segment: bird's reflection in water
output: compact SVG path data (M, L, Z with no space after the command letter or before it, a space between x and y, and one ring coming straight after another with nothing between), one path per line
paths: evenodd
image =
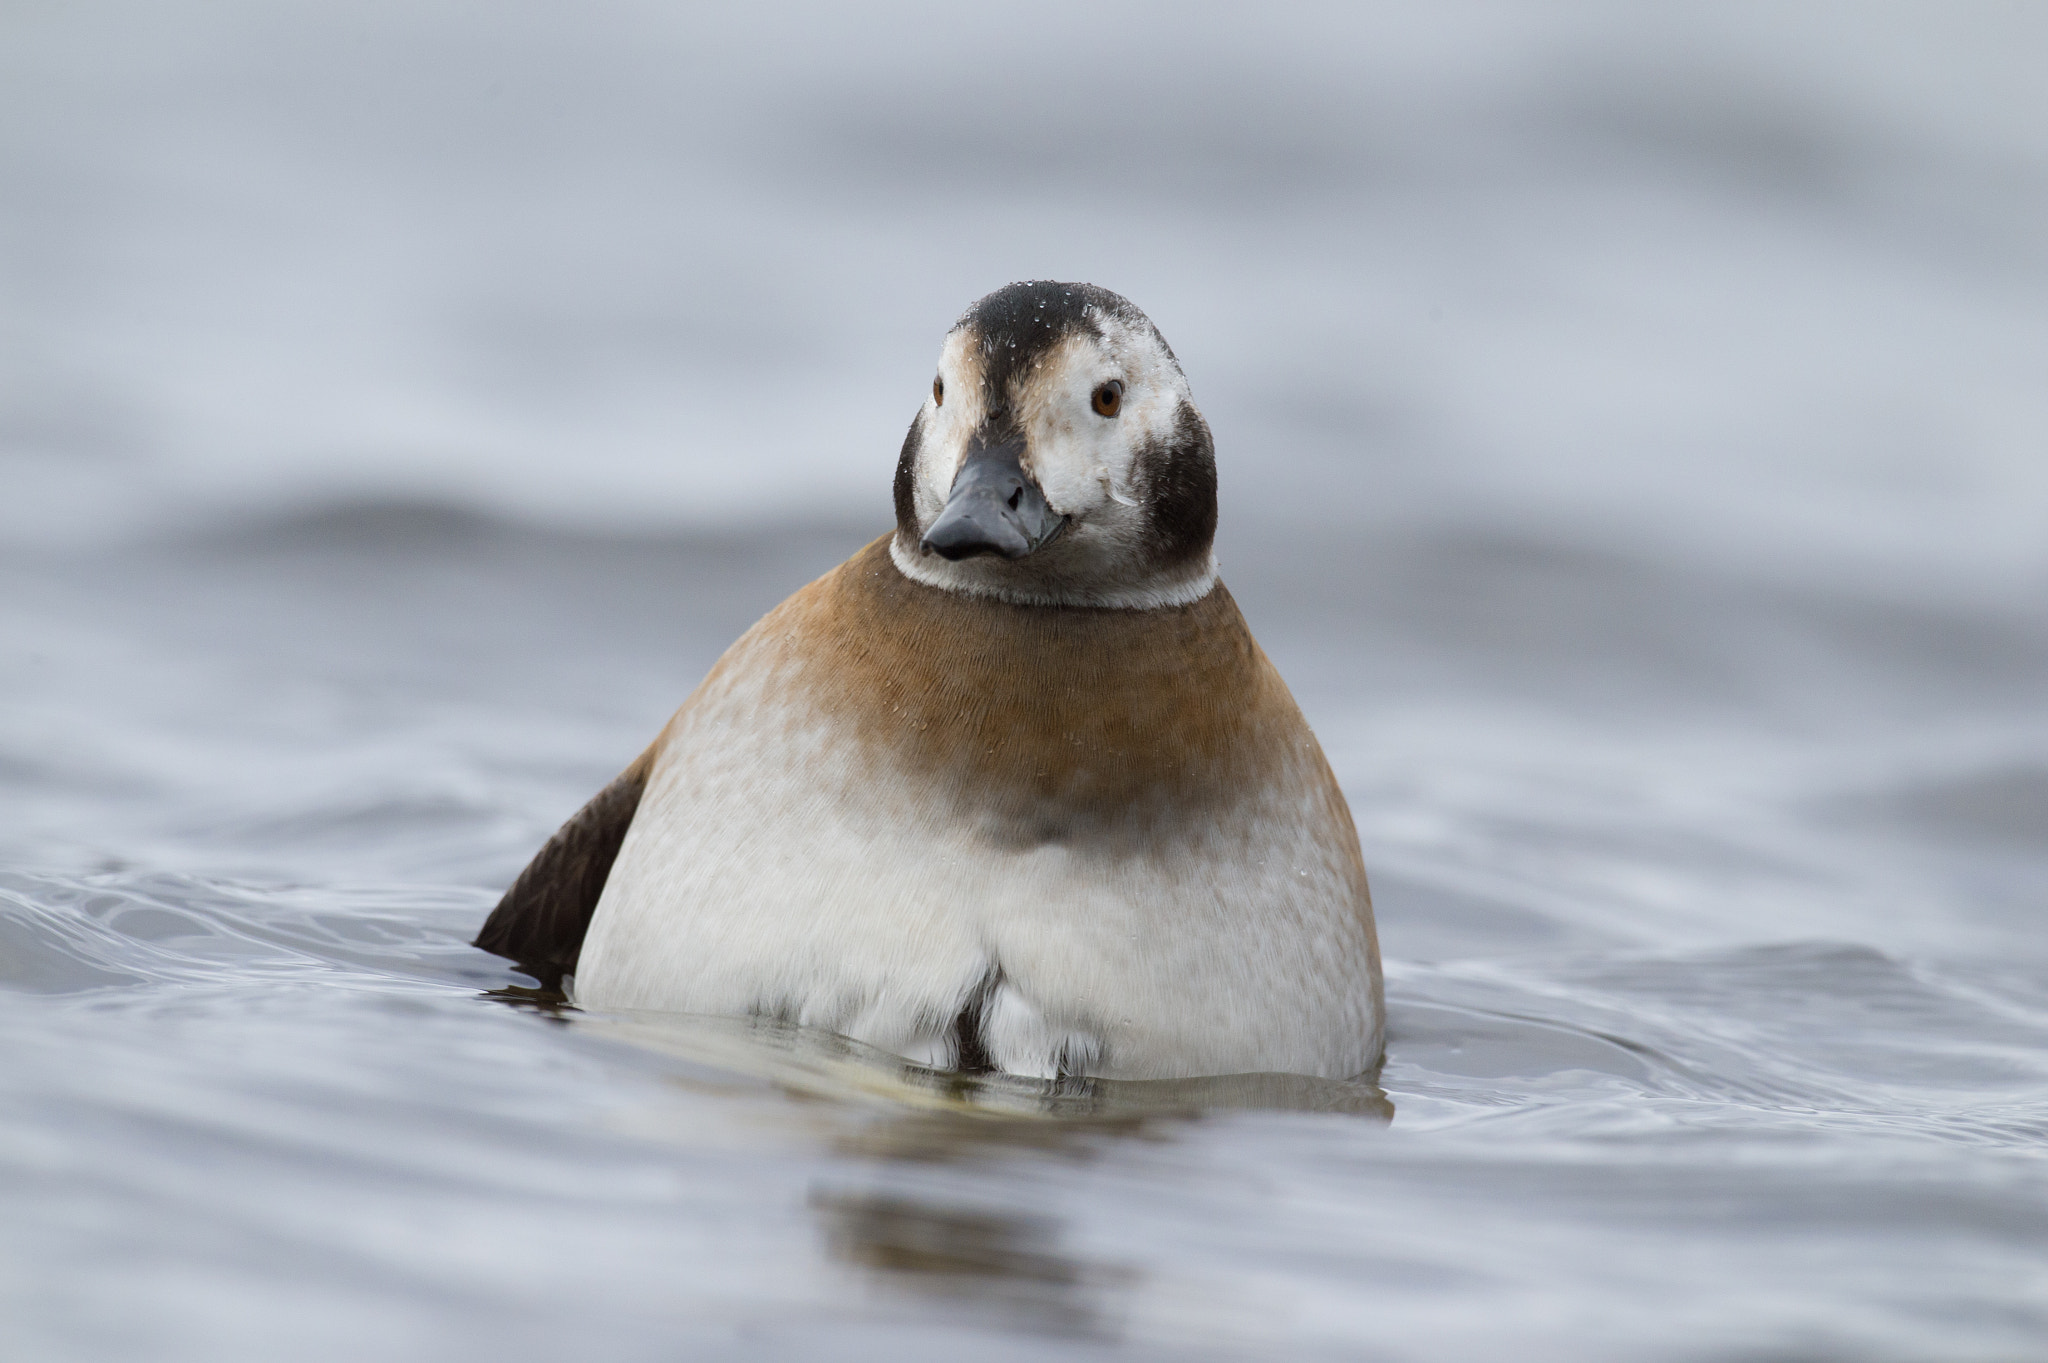
M839 1170L813 1187L809 1199L830 1257L883 1288L908 1295L929 1308L972 1312L990 1326L1095 1339L1115 1337L1116 1297L1138 1279L1134 1268L1064 1249L1062 1219L1035 1204L1026 1210L1033 1160L1089 1160L1124 1141L1169 1141L1177 1128L1218 1111L1272 1110L1349 1114L1380 1125L1392 1119L1393 1106L1372 1076L1338 1082L1286 1074L1246 1074L1182 1080L1030 1079L1001 1074L971 1075L922 1067L845 1037L776 1020L657 1014L586 1014L529 990L497 990L490 997L685 1064L669 1077L692 1090L782 1095L777 1126L833 1159Z
M986 1324L1041 1333L1103 1338L1116 1334L1113 1296L1135 1276L1129 1270L1063 1251L1059 1244L1062 1228L1057 1218L1007 1208L969 1204L902 1190L818 1188L810 1196L832 1258L870 1276L876 1283L914 1296L935 1307L969 1312Z

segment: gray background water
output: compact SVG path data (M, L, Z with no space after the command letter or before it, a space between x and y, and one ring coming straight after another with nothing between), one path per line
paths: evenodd
M0 1268L10 1355L35 1358L928 1357L1240 1356L1420 1359L2025 1359L2048 1349L2048 712L2048 18L2026 5L806 8L17 3L0 12ZM1175 343L1220 441L1225 575L1322 736L1358 816L1389 958L1391 1123L1293 1101L1193 1117L1108 1094L1092 1116L960 1113L873 1063L778 1039L516 1010L479 996L520 979L462 943L536 842L638 749L729 639L888 522L887 474L946 325L979 292L1031 276L1093 279L1137 299Z

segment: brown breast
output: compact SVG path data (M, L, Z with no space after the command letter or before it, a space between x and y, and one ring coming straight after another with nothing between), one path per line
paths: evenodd
M1191 605L1142 611L1017 605L951 593L907 580L892 562L886 536L785 602L749 638L792 669L809 708L831 714L874 761L908 777L928 799L950 801L998 840L1011 844L1178 841L1170 835L1206 825L1281 781L1307 781L1310 805L1350 829L1348 813L1299 709L1222 585ZM729 663L753 652L743 644Z

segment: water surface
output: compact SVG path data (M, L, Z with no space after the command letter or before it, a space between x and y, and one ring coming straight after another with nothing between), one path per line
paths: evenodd
M787 1027L563 1012L466 939L532 846L636 749L736 628L864 537L828 523L762 535L602 538L525 530L429 507L356 507L9 565L1 626L17 641L0 750L8 771L0 934L9 1317L36 1357L461 1357L574 1348L621 1357L1188 1356L1647 1358L2024 1358L2048 1327L2048 1000L2036 923L2048 869L2039 693L2048 635L2032 617L1778 590L1479 532L1354 544L1234 532L1232 586L1324 736L1361 824L1388 956L1390 1047L1377 1087L1270 1078L1183 1085L965 1083ZM1489 616L1536 610L1546 627L1516 632ZM1304 599L1303 563L1334 584Z
M2039 7L1787 4L785 6L156 3L103 0L0 13L0 1194L0 1304L9 1357L44 1359L1303 1358L1416 1360L2035 1360L2048 1332L2048 313L2048 35ZM979 293L1023 277L1086 278L1132 296L1170 337L1219 440L1224 576L1318 730L1358 818L1388 965L1387 1064L1352 1085L1265 1076L1167 1086L960 1081L788 1028L560 1010L467 939L539 842L642 748L732 637L889 523L888 475L945 327Z

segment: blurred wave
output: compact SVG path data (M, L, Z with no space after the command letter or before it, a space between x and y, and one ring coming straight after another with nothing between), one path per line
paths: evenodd
M1495 5L677 7L612 0L573 11L464 4L153 7L112 0L0 14L0 783L0 1294L15 1351L38 1358L767 1357L1604 1359L2019 1358L2042 1339L2048 850L2047 87L2036 70L2048 22L2024 7ZM1135 297L1170 335L1220 438L1224 577L1319 733L1357 817L1388 961L1391 1050L1377 1086L1250 1075L1161 1087L959 1080L786 1027L568 1011L465 943L500 888L551 829L636 753L742 629L889 524L887 474L944 326L979 292L1027 275L1091 278Z
M1150 1355L1266 1356L1276 1340L1305 1357L1477 1355L1510 1338L1530 1357L1676 1357L1668 1321L1705 1295L1720 1307L1685 1336L1726 1357L1791 1332L1853 1350L1880 1339L1899 1357L1996 1357L2039 1329L2040 1312L2015 1293L2039 1239L2035 1152L2048 1128L2048 999L2037 977L1911 964L1852 943L1812 942L1692 952L1394 966L1390 979L1392 1129L1378 1088L1260 1075L1162 1085L961 1080L784 1024L498 1008L519 976L462 943L487 903L477 892L261 888L171 875L11 875L0 888L0 1030L10 1045L0 1163L12 1181L6 1298L19 1340L41 1357L187 1356L293 1348L302 1356L489 1357L509 1347L599 1339L617 1356L805 1356L830 1334L841 1347L933 1358L963 1343L1013 1357L1068 1357L1080 1341ZM108 1313L92 1278L118 1270L125 1309ZM1582 1260L1633 1245L1602 1268Z
M8 538L90 540L234 506L287 507L337 498L430 498L562 525L698 526L885 515L887 473L944 327L969 299L1016 276L1089 277L1137 298L1174 339L1219 435L1229 507L1330 526L1448 519L1763 569L2038 593L2048 576L2042 363L2048 359L2048 109L2026 58L2048 35L2025 7L1635 7L1592 0L1525 13L1486 6L1293 5L1263 12L1149 6L672 8L617 0L569 11L410 5L14 8L0 50L0 243L0 447Z
M120 986L222 984L320 974L324 986L344 985L350 975L386 988L408 975L447 983L496 977L499 972L482 967L467 940L485 903L477 893L442 889L356 890L344 898L328 892L240 885L165 874L105 874L84 879L0 872L1 930L8 939L0 964L0 988L53 995Z

